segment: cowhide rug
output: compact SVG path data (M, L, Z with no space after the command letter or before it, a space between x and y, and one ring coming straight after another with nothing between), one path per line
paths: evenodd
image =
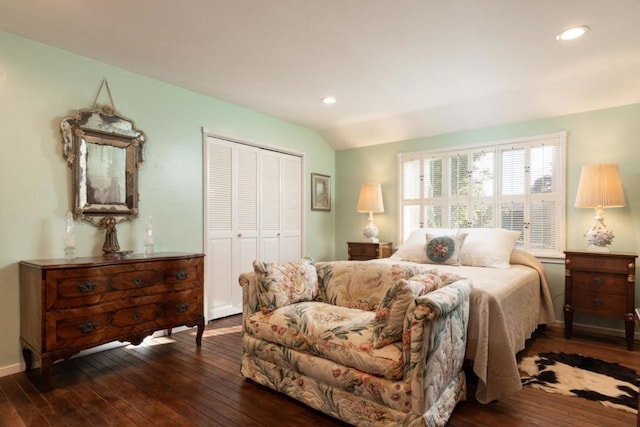
M638 385L640 379L634 370L620 365L577 354L572 354L548 352L541 353L537 356L523 358L519 365L520 371L528 375L521 378L523 385L536 387L549 392L560 394L577 396L591 400L598 401L605 405L630 412L637 413L638 401Z

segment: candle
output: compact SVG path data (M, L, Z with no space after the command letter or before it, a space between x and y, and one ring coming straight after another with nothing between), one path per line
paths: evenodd
M67 212L66 217L65 229L64 240L64 253L66 259L75 259L75 248L74 225L74 221L72 212Z
M71 212L67 212L66 218L65 235L64 237L65 247L75 247L74 227L73 216Z
M154 243L153 239L152 222L151 217L147 217L145 227L145 233L144 242L146 246L151 245Z

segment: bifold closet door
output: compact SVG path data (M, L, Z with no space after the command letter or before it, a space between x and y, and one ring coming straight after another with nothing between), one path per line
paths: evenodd
M266 262L275 262L296 260L300 258L301 250L301 161L300 157L263 150L261 153L260 164L261 199L260 246L261 259Z
M208 136L206 140L205 238L206 244L205 292L207 320L242 312L242 290L238 283L238 276L243 272L252 271L252 261L278 262L300 259L302 251L302 157Z
M242 313L242 290L238 283L238 277L241 272L252 270L252 261L259 258L258 249L259 206L258 201L258 185L259 149L215 138L209 137L207 141L208 155L207 188L206 278L207 320Z

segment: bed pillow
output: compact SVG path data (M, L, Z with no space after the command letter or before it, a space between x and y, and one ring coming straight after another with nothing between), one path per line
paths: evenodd
M455 234L457 233L457 229L434 228L420 228L412 231L406 240L390 258L393 259L421 263L425 263L425 242L426 234L446 235Z
M405 314L410 304L415 298L426 294L461 279L461 277L451 273L444 273L433 270L430 272L413 276L408 279L402 279L389 288L378 309L374 318L373 341L372 343L374 348L380 348L397 341L401 340L403 332Z
M296 261L277 263L269 263L254 261L253 266L256 277L256 285L259 308L265 314L281 307L301 301L314 301L318 296L319 290L318 279L316 269L310 260L303 259Z
M459 256L465 240L467 236L467 233L457 233L459 234L445 235L426 234L426 244L424 249L425 263L449 265L459 265Z
M499 268L510 268L509 262L511 254L520 235L520 232L511 230L496 228L475 228L463 230L468 234L460 253L460 265Z

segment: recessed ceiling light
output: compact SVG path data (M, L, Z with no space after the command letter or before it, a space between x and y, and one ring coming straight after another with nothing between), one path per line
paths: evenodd
M577 26L579 27L574 27L566 30L556 36L556 39L564 41L571 40L581 37L590 29L588 26Z
M335 97L331 96L327 96L322 98L322 102L326 104L335 104L337 100L336 99Z

